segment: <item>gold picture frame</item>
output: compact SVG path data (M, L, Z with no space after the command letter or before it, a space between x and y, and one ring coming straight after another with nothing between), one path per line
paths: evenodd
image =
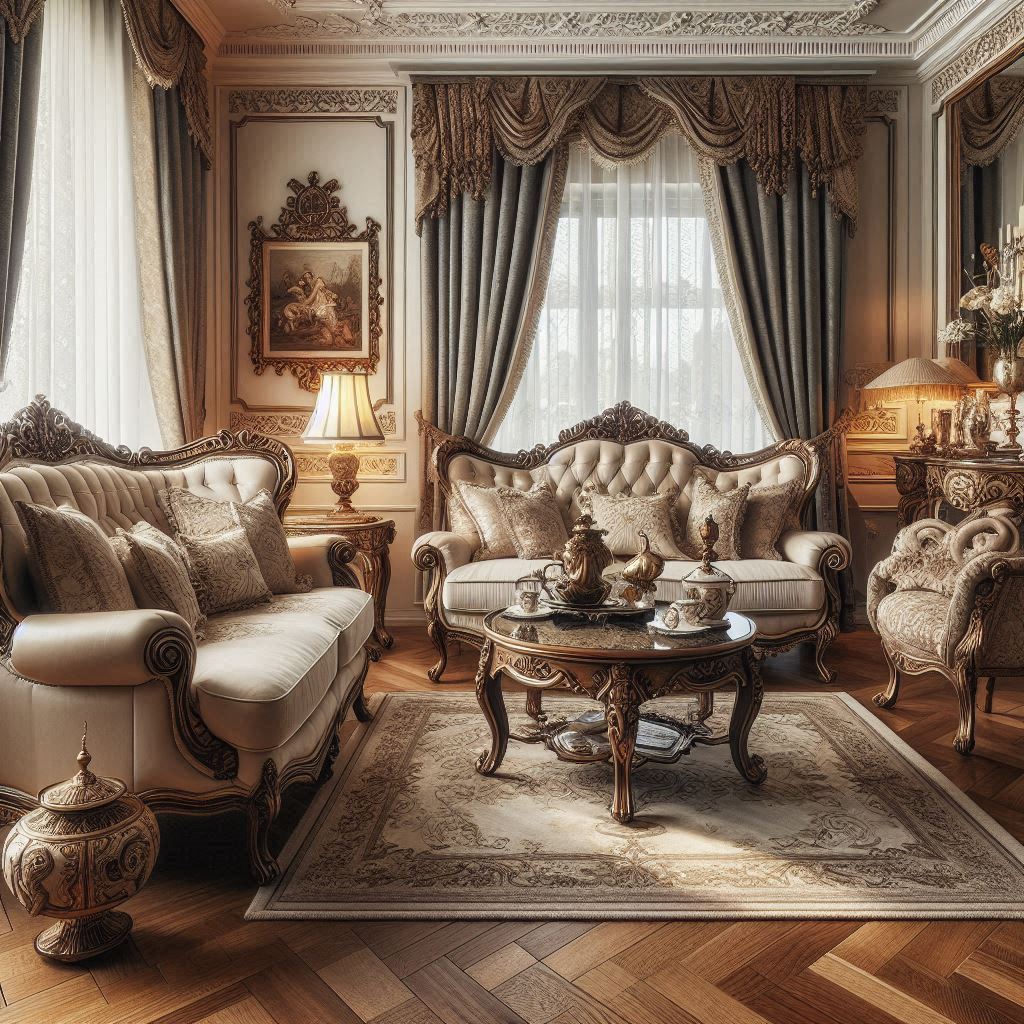
M318 392L322 372L376 373L380 357L383 297L379 266L379 223L367 216L363 232L350 222L337 194L341 184L333 178L321 186L318 171L309 172L306 185L294 178L287 183L291 193L277 221L265 230L261 216L250 222L250 271L246 300L251 363L257 376L272 368L279 376L288 370L305 391Z

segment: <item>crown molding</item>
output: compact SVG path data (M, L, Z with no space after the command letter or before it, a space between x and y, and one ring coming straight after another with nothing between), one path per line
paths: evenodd
M203 40L205 48L208 54L217 54L222 41L227 34L225 28L210 8L205 0L173 0L174 5L186 20L197 32Z

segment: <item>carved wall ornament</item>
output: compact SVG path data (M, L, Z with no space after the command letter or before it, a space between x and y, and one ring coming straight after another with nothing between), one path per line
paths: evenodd
M264 434L290 437L302 435L308 424L310 413L255 413L232 409L229 415L229 428L234 431L243 429Z
M1018 6L1007 14L987 31L964 48L951 63L932 79L931 95L933 104L938 104L964 82L971 78L982 68L998 59L1006 50L1018 43L1024 35L1024 7Z
M249 290L245 300L248 314L247 334L250 338L250 355L255 374L262 375L268 367L281 376L287 369L305 391L319 391L321 372L375 373L379 362L382 328L381 311L384 301L379 266L379 222L367 216L363 232L349 221L347 211L336 194L342 187L336 178L321 185L319 172L310 171L305 185L295 178L287 183L293 195L288 197L277 221L265 230L262 216L250 222L250 275L246 283ZM271 341L269 255L279 244L314 243L325 245L340 243L364 243L367 248L365 279L361 281L366 317L360 328L365 334L365 354L342 356L336 347L325 351L324 355L310 355L314 342L301 354L276 354ZM333 324L337 303L331 303ZM316 244L309 246L311 254L318 249Z
M400 90L392 88L280 88L276 89L240 89L230 91L228 101L229 112L233 114L278 113L397 113Z
M902 91L898 88L869 88L867 91L866 116L890 115L899 113Z

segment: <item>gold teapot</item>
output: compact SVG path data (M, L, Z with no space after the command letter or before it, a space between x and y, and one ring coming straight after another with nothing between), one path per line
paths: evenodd
M637 532L641 542L640 550L622 569L620 576L627 586L621 591L624 598L633 603L644 602L656 592L656 581L661 575L665 566L665 558L652 550L648 535L643 532Z
M545 592L555 601L575 605L591 607L600 605L606 601L611 591L612 583L602 573L613 561L613 556L602 539L607 531L595 527L593 518L587 514L581 514L573 525L572 533L561 554L555 556L558 560L543 567L541 578Z

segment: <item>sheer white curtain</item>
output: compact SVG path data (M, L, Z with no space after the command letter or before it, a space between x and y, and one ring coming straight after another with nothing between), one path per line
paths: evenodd
M696 155L681 137L667 135L642 165L610 167L595 162L586 149L576 149L571 156L554 249L550 279L535 343L519 388L491 445L500 450L513 450L556 439L558 432L624 399L688 432L693 440L740 452L757 450L773 440L759 414L738 355L715 266Z
M131 159L131 81L133 56L117 0L48 0L45 9L41 93L24 264L17 301L6 381L0 389L0 416L4 419L38 393L112 443L159 446L160 438L143 350Z

